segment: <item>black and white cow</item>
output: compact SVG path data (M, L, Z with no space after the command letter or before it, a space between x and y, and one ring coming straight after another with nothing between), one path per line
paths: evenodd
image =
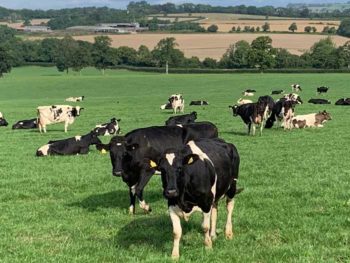
M121 176L123 180L129 187L130 201L129 213L135 213L135 202L137 196L141 208L146 212L151 210L149 205L143 200L143 191L151 177L156 172L156 168L150 161L158 158L168 148L180 149L188 140L197 139L204 137L210 138L217 137L217 128L213 125L212 130L216 129L216 132L203 130L203 125L209 126L209 124L198 124L194 123L184 127L172 126L156 126L138 129L132 131L123 136L117 136L111 139L110 144L98 146L102 149L110 151L110 156L113 168L112 172L114 176Z
M110 122L102 124L96 125L94 130L97 134L99 136L109 136L119 134L120 132L119 121L120 123L121 119L112 118L110 121Z
M101 144L101 142L98 138L96 132L92 131L85 135L81 136L77 136L65 139L59 140L53 140L48 142L48 144L44 145L37 150L36 155L38 157L50 155L68 155L87 154L89 151L89 146L95 144Z
M172 108L172 104L169 102L160 106L160 109L165 110L171 110Z
M38 127L41 134L42 130L46 133L46 126L52 124L64 122L65 123L64 130L66 133L67 131L68 125L74 123L75 118L80 115L80 111L84 109L78 106L62 105L54 105L50 106L41 106L37 108L38 122Z
M177 116L170 117L165 123L166 126L181 125L183 125L195 122L195 121L197 118L197 112L194 111L189 114L188 114Z
M225 230L225 235L228 240L233 238L232 216L234 205L234 198L237 193L237 184L240 160L239 155L235 146L220 139L202 139L194 141L190 141L181 149L169 149L162 155L160 159L151 159L156 165L161 172L163 189L163 193L168 202L168 208L173 227L174 241L172 252L172 257L176 259L180 256L179 244L182 235L181 218L188 221L191 214L196 211L201 211L203 214L203 220L202 227L204 231L204 243L206 247L211 248L212 242L216 237L216 228L218 209L218 202L222 197L226 197L227 216Z
M0 126L8 126L8 123L5 118L4 118L2 113L0 111Z
M85 96L82 96L78 97L69 97L65 99L65 101L70 102L80 102L84 100Z
M327 93L329 89L329 87L322 86L317 88L317 93L319 94L323 93Z
M276 95L284 93L284 90L275 90L271 92L271 95Z
M350 98L344 98L337 100L335 104L336 105L341 105L345 106L350 105Z
M309 103L316 104L330 104L332 103L328 100L324 99L311 99L307 102Z
M12 129L34 129L38 127L37 124L37 118L32 118L34 119L24 120L18 121L17 123L13 124Z
M250 93L255 93L257 91L253 89L248 89L244 91Z
M291 94L284 94L284 98L283 96L280 100L286 99L288 101L292 101L298 104L303 104L303 102L301 98L298 94L294 93L289 93Z
M189 105L192 106L206 106L210 104L206 101L202 100L198 100L196 101L191 101Z
M291 121L294 116L294 109L296 104L299 104L295 101L284 98L280 98L282 99L277 100L273 108L272 112L270 116L267 120L266 123L265 128L272 128L272 127L276 121L282 122L283 119L283 125L285 129L290 129L291 127Z
M291 87L292 87L292 91L297 92L298 92L302 91L301 86L298 84L292 84Z

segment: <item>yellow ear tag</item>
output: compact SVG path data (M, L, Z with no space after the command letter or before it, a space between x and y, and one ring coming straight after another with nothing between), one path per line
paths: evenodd
M190 157L189 161L188 159L188 164L192 164L194 162L193 157Z
M156 168L157 166L157 164L152 160L150 160L150 167L152 168Z
M108 152L104 149L102 149L101 152L101 154L106 154Z

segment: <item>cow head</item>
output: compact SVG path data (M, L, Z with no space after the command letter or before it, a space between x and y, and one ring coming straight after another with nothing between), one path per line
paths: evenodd
M8 122L3 118L0 118L0 126L8 126Z
M100 139L99 140L98 135L95 131L91 131L89 135L88 133L88 136L91 136L90 144L93 145L98 145L102 143Z
M186 180L184 172L186 165L190 165L199 159L199 156L195 154L185 154L182 152L169 149L162 156L157 162L157 169L161 171L162 182L163 188L163 194L167 199L171 198L175 198L179 196L179 187L186 185Z
M330 114L331 113L326 112L326 110L322 111L324 112L320 112L317 114L319 117L320 115L324 122L325 121L332 120L332 118Z
M190 115L192 115L194 120L198 119L197 118L197 113L198 112L194 111L190 113L192 114Z
M85 109L80 107L80 106L76 106L72 108L72 116L75 117L80 116L80 114L81 110Z
M125 157L126 153L126 141L124 136L116 136L111 139L111 140L109 144L110 157L113 169L111 173L115 176L121 176L123 171L122 162L123 164L123 158Z
M231 107L233 114L233 116L237 116L238 115L237 110L239 106L237 105L233 105L235 106L229 106L230 109Z

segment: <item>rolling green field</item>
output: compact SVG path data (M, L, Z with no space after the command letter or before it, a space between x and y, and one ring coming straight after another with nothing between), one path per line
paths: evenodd
M86 108L69 129L68 135L63 133L63 124L48 126L48 134L39 134L37 130L11 130L10 126L0 128L0 262L171 262L172 236L172 227L167 211L167 203L162 194L160 178L156 174L145 190L145 199L153 208L152 213L145 215L138 206L134 217L128 214L129 199L127 186L120 179L112 176L109 155L100 154L93 146L89 155L39 158L35 157L35 150L52 139L59 139L87 133L97 124L107 121L114 116L122 119L120 124L123 134L136 128L162 124L173 114L159 110L159 106L166 102L169 95L178 92L183 93L186 101L185 113L196 110L200 120L210 120L218 126L221 137L237 146L241 159L241 165L238 186L246 188L236 199L234 214L235 238L230 241L225 240L223 230L226 217L225 201L220 204L218 220L219 235L212 249L208 251L204 248L200 214L195 214L187 223L182 221L183 235L180 246L181 262L350 262L350 156L349 149L350 107L334 106L335 100L342 97L350 97L350 74L259 74L167 75L108 70L104 76L92 69L86 70L80 75L58 73L54 68L25 67L16 69L0 80L0 109L11 126L15 121L35 117L37 105L64 104L65 97L85 95L86 101L76 104ZM273 88L289 90L292 83L301 83L303 90L301 96L304 102L315 96L316 87L322 85L331 86L329 94L322 96L331 99L333 105L313 105L305 103L295 109L298 114L310 113L325 109L331 113L333 119L327 123L324 128L286 131L280 129L264 130L263 136L249 137L245 135L246 131L240 118L233 118L228 106L238 99L243 89L252 88L257 90L257 96L269 94ZM190 100L206 99L211 104L207 107L188 107ZM110 138L104 137L103 141L108 142Z

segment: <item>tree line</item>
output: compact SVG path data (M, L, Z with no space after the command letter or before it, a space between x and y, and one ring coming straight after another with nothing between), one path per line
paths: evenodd
M143 45L136 49L125 46L115 48L111 46L112 42L108 36L96 36L93 43L73 39L70 35L61 39L51 38L33 41L25 40L15 37L15 31L5 26L0 26L0 77L4 73L10 72L11 68L29 63L47 63L54 64L58 70L67 72L71 70L79 72L86 67L95 67L103 73L107 68L122 65L141 67L163 67L166 71L168 67L179 68L199 68L222 69L258 69L262 70L272 68L278 69L299 68L336 69L349 68L350 62L350 41L337 48L330 38L323 39L313 45L311 49L300 56L292 54L286 49L273 47L271 38L267 36L260 36L250 43L244 40L231 44L220 60L206 58L202 61L197 57L186 58L183 52L177 48L176 38L167 38L160 40L153 50Z

